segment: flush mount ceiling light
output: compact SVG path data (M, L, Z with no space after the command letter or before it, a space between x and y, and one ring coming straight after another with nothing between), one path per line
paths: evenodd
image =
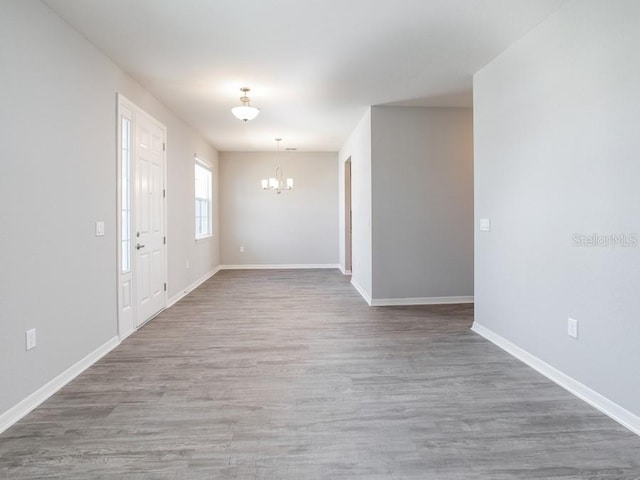
M277 166L275 176L267 179L262 179L262 190L273 190L277 194L281 194L283 190L293 190L293 178L288 178L284 179L282 167ZM277 153L279 157L279 147L281 138L276 138L277 146Z
M236 106L231 110L234 116L239 119L245 122L252 119L256 118L260 111L259 108L250 105L250 99L247 95L251 88L244 87L240 89L243 94L240 98L242 105Z

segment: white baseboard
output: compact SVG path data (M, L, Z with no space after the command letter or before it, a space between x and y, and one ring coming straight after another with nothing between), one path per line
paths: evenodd
M168 300L166 308L169 308L174 305L183 298L197 288L206 281L220 271L223 267L218 266L198 279L181 292L180 292L173 296Z
M371 298L365 290L352 278L350 284L355 288L358 293L362 296L369 306L371 306Z
M123 335L119 335L119 340L120 344L122 342L131 335L137 331L133 328L130 329L122 334Z
M640 436L640 417L634 414L583 384L550 365L487 328L474 321L471 330L485 338L571 393L611 418L634 433Z
M474 303L474 296L448 296L446 297L428 297L404 298L372 299L370 306L391 306L414 305L427 305L450 304Z
M76 377L120 344L120 342L117 336L111 339L63 372L30 395L16 405L0 415L0 434L32 411Z
M219 270L252 270L275 269L339 269L339 264L244 264L242 265L221 265Z
M340 271L343 275L351 275L352 273L352 271L351 270L347 270L341 263L338 267Z

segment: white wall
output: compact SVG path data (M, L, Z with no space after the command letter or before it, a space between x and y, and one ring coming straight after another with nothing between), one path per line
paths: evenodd
M471 109L372 106L372 134L373 300L442 301L470 300L473 295L473 118Z
M218 240L196 244L193 239L193 153L197 152L215 164L217 152L39 1L4 0L0 4L0 87L0 280L0 415L71 366L116 336L116 92L122 93L168 127L168 222L169 296L178 292L218 265ZM38 347L25 352L25 330L37 328ZM96 237L94 232L96 220L105 221L106 236ZM186 258L193 260L189 272L185 267Z
M221 256L223 265L317 265L336 266L338 262L338 189L337 154L332 153L287 152L222 152L220 156ZM294 189L279 194L261 189L261 179L275 176L276 166L281 166L285 177L294 178ZM245 252L240 254L240 246L244 246Z
M371 109L368 109L340 151L338 157L339 191L340 202L338 207L339 245L339 262L344 270L345 260L344 240L345 236L344 197L344 163L351 158L352 198L352 283L366 299L370 299L372 295L371 204Z
M475 217L491 217L492 232L476 232L476 322L535 356L632 413L640 417L640 292L640 246L580 247L573 245L573 234L640 234L640 144L638 107L640 103L640 2L633 0L609 2L583 0L570 2L474 76L475 152ZM579 320L579 340L567 336L567 317Z

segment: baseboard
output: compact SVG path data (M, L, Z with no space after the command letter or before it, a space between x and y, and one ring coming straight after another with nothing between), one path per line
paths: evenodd
M545 362L501 336L474 321L471 330L496 345L563 388L611 418L634 433L640 436L640 417L636 415Z
M181 292L173 296L168 300L166 308L169 308L174 305L187 295L197 288L206 281L220 271L223 267L218 266L198 279Z
M222 270L245 270L282 269L339 269L339 264L243 264L241 265L222 265L218 268Z
M367 303L367 304L371 306L372 299L371 298L363 288L352 278L350 283L356 290L364 299Z
M352 273L353 272L349 269L348 271L341 263L338 267L340 271L343 275L351 275Z
M3 432L28 414L44 402L55 393L120 344L117 335L60 374L20 402L16 405L0 415L0 433Z
M136 332L136 330L132 328L131 329L121 335L119 335L119 342L122 343L123 341L134 333Z
M391 306L414 305L428 305L451 304L474 303L474 296L448 296L446 297L428 297L404 298L371 299L371 306Z

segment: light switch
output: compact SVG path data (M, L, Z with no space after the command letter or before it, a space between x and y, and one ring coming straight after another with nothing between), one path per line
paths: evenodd
M480 221L480 230L483 231L490 231L491 229L491 222L489 218L481 218Z
M568 335L573 338L576 339L578 338L578 322L577 320L572 318L568 318Z
M36 332L35 328L33 329L27 330L25 335L26 343L26 350L30 350L36 347Z
M104 236L105 232L104 227L104 222L102 221L97 221L95 227L95 235L98 236Z

